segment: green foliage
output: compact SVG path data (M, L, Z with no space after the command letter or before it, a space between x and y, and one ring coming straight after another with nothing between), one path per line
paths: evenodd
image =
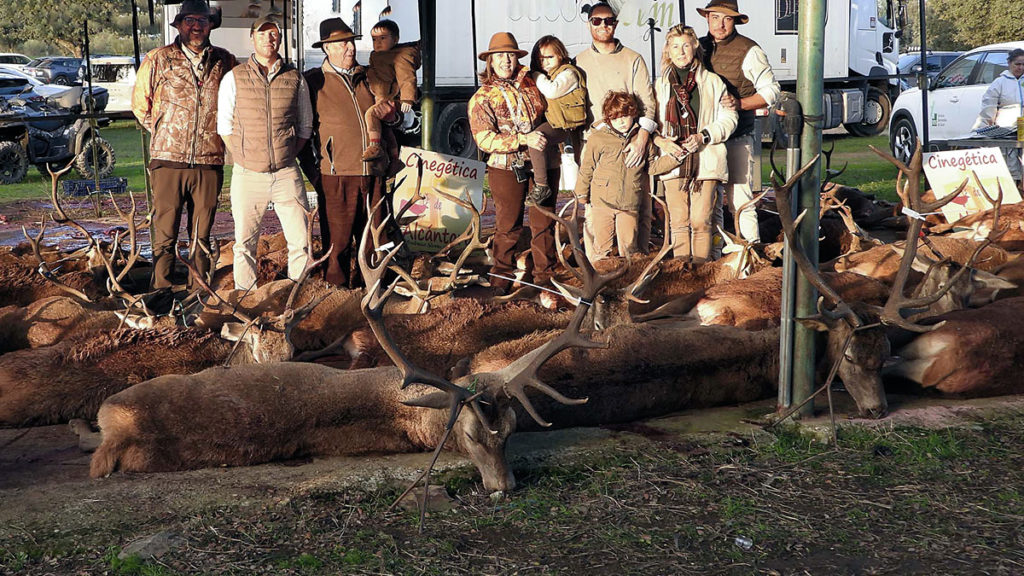
M935 2L926 6L928 49L941 51L952 50L966 50L977 46L956 37L957 31L957 24L947 11L938 9ZM919 47L920 29L920 14L919 3L913 2L908 4L908 23L901 41L901 46L908 47Z
M90 48L93 53L107 53L130 54L132 50L132 24L130 3L104 0L77 0L70 2L59 0L0 0L0 48L7 50L21 50L31 55L59 54L81 56L83 52L83 24L88 18L90 34ZM143 49L155 47L160 43L160 20L151 29L148 25L148 13L143 2L139 18ZM154 16L162 16L162 11L158 11Z
M932 26L936 27L934 49L967 49L993 43L1009 41L1024 38L1024 19L1019 17L1020 5L1019 0L931 0L927 7L929 41L933 38Z
M162 566L148 563L137 556L133 555L122 559L118 557L119 548L110 548L104 556L104 560L112 570L108 573L123 576L169 576L176 573Z

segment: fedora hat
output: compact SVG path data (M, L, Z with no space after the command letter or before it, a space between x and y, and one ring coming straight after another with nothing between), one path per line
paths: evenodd
M479 54L479 59L485 61L492 53L514 53L519 58L526 56L528 52L519 48L515 37L510 32L497 32L491 38L487 50Z
M211 30L220 27L222 19L222 11L220 7L211 7L206 0L184 0L179 10L171 24L174 27L178 27L186 16L203 16L208 18L211 23Z
M362 35L356 35L348 25L339 17L322 20L320 24L320 40L310 46L315 49L322 47L323 44L350 40L360 39Z
M704 9L697 8L698 13L705 18L709 12L715 12L730 16L734 18L736 24L745 24L749 20L748 16L739 12L736 0L711 0Z

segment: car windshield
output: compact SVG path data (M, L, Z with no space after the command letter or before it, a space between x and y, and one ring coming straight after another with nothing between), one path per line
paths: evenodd
M38 67L40 63L41 64L43 60L38 58L30 61L27 65L27 66L32 67Z

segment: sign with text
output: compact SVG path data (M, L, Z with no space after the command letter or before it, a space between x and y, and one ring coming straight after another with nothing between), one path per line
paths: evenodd
M397 213L415 197L419 170L422 166L421 198L406 210L405 219L414 216L419 217L404 229L407 245L412 249L425 252L436 252L463 233L471 223L472 215L469 210L434 192L435 188L449 195L471 202L478 211L483 207L483 184L485 164L475 160L441 154L414 148L403 147L399 156L403 166L396 178L396 182L402 182L395 192L393 210Z
M942 198L949 195L967 179L967 184L962 192L942 208L942 212L948 222L954 222L970 214L990 209L992 205L978 187L979 181L986 194L994 199L998 194L999 185L1002 187L1004 205L1017 203L1022 200L999 148L978 148L972 149L927 153L923 155L924 170L929 184L936 198Z

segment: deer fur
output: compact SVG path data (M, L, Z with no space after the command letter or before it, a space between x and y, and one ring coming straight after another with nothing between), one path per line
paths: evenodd
M11 306L0 309L0 354L24 348L36 348L53 345L61 340L80 334L102 330L113 330L121 322L116 312L111 310L96 310L87 308L75 299L65 296L51 296L34 301L25 307Z
M944 394L971 397L1024 393L1024 333L1020 330L1024 320L1024 298L1018 297L999 301L982 308L949 312L932 319L943 324L935 329L917 336L898 351L899 362L886 375L904 377L927 390L935 390Z

